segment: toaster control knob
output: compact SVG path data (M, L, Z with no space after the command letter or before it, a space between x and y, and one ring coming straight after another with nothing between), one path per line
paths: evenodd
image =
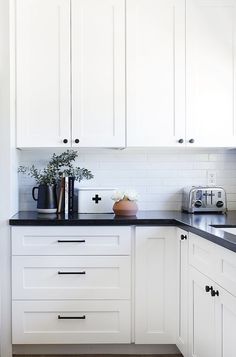
M194 204L194 205L196 208L200 208L202 206L202 202L199 200L197 200Z
M224 205L223 201L217 201L216 206L219 208L223 207Z

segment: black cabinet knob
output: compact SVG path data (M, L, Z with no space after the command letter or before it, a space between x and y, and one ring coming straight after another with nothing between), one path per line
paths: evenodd
M77 144L81 141L79 139L75 139L75 143Z
M184 140L182 138L177 141L181 144L184 143Z
M187 240L187 235L183 235L182 233L181 238L181 240Z
M190 138L189 143L193 144L195 141L194 139L191 139Z
M63 143L66 144L68 143L68 140L67 139L63 139Z
M213 287L211 286L206 285L205 287L205 291L208 292L212 291L213 289Z
M217 296L219 296L219 291L217 290L213 290L213 288L211 291L211 295L212 297Z

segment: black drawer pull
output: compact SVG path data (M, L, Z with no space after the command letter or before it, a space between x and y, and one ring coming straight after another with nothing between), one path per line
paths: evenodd
M64 316L58 315L58 319L71 320L77 320L75 319L85 320L86 318L86 316L85 315L81 316Z
M181 238L181 240L187 240L187 235L183 235L182 233Z
M85 271L75 272L66 272L58 271L58 275L78 275L76 274L80 275L84 275L87 273Z
M60 240L56 241L59 243L85 243L85 240Z

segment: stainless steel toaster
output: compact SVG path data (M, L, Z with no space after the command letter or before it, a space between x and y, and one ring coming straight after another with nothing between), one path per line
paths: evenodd
M221 187L209 186L194 186L190 187L184 187L183 191L182 210L190 213L205 212L220 212L225 213L227 209L227 205L226 194L225 190Z

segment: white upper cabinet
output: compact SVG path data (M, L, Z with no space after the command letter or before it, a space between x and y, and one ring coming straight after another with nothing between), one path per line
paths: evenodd
M125 0L71 0L34 0L16 0L16 37L15 41L16 55L16 97L17 147L68 147L72 146L87 147L122 147L126 146L125 133L126 122L125 103Z
M126 145L125 140L125 0L72 0L72 117L72 145L81 147L123 147ZM79 143L76 144L75 139L79 139Z
M17 134L17 147L47 147L70 146L70 28L70 2L66 0L17 0L15 3L15 33L16 69L15 67L16 79L16 112ZM65 138L68 143L62 143Z
M187 107L186 118L187 127L186 138L187 142L192 139L195 141L190 146L216 146L236 146L235 117L235 49L236 28L235 26L236 18L236 0L187 0L186 55L187 72L186 70L187 86L186 91L187 95L186 100Z
M127 146L181 146L179 140L183 140L182 145L184 144L185 136L185 0L127 0L127 131Z
M235 93L236 67L235 59L236 19L236 0L49 0L17 0L11 15L11 33L15 40L15 46L11 70L15 81L16 108L12 108L16 113L17 147L185 147L236 147Z

